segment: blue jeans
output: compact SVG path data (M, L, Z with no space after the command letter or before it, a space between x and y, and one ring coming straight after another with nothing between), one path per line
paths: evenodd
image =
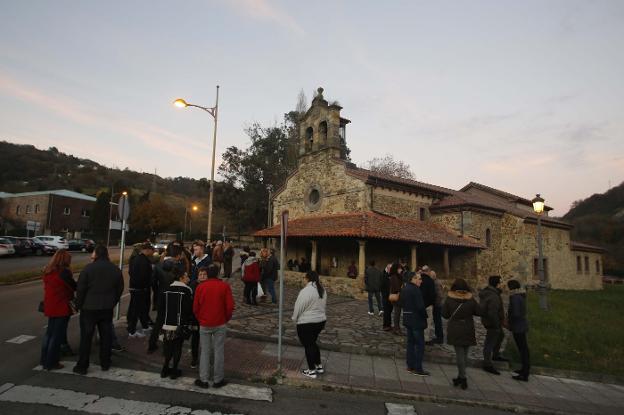
M42 342L41 357L40 362L44 369L48 369L55 366L59 363L60 355L60 346L66 338L66 333L69 320L69 315L64 317L48 317L48 325Z
M424 336L424 329L419 329L410 327L406 327L407 331L407 339L406 358L407 368L419 371L423 370L422 364L423 360L425 343Z
M382 311L383 309L382 303L381 300L381 295L380 291L377 291L373 292L369 291L368 294L368 302L369 312L374 312L373 303L373 297L375 297L377 302L378 307L378 311Z
M435 340L440 341L438 342L443 342L444 338L442 320L442 307L440 306L435 306L434 304L433 309L433 318L435 329Z
M267 291L268 291L271 297L272 303L276 303L277 301L275 290L274 286L275 280L271 278L266 278L263 282L263 287L265 290L265 295Z

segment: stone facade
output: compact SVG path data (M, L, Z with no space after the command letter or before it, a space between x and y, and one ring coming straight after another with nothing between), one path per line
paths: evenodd
M280 223L282 210L288 210L290 220L305 217L370 211L398 218L426 222L446 228L459 236L464 236L481 242L484 249L464 248L450 245L419 243L416 235L413 242L372 239L364 240L346 237L302 238L289 239L288 259L307 258L319 273L339 279L346 276L348 266L355 260L360 276L359 283L341 285L340 292L356 286L353 296L361 288L364 264L374 259L379 267L403 259L410 266L430 265L442 279L461 277L478 286L485 285L489 275L500 275L506 278L515 277L527 284L537 283L537 246L535 218L530 201L508 193L472 182L459 191L389 176L371 175L369 171L357 168L346 161L342 150L345 134L345 126L349 121L340 117L341 106L327 104L319 88L319 93L301 122L299 166L273 198L273 223ZM601 289L602 260L599 252L573 252L568 225L548 218L546 210L542 224L543 253L547 278L553 288L568 289ZM577 272L577 257L582 261L582 272ZM585 270L586 260L590 267Z

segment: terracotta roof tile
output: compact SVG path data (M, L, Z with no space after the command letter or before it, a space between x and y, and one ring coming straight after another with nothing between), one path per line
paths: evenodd
M484 244L473 238L462 236L442 226L428 222L403 219L368 211L342 214L310 216L291 220L288 224L288 235L292 237L347 237L394 240L435 244L449 246L458 246L474 248L485 248ZM270 228L258 231L253 235L260 237L279 237L280 231L280 224Z

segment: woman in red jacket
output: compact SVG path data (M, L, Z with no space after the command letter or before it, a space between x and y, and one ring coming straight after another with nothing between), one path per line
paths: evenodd
M258 291L257 286L260 279L260 266L256 257L256 253L252 251L249 256L242 265L242 279L245 285L244 288L244 300L246 304L257 306L257 299L256 299Z
M44 270L44 313L48 318L47 330L43 338L41 357L41 364L44 369L49 370L61 369L63 365L59 363L60 353L60 345L66 337L67 326L70 317L73 312L69 303L73 299L76 286L70 268L71 256L66 250L62 249L56 252Z

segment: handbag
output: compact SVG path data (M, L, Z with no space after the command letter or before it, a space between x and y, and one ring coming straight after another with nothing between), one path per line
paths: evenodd
M388 298L389 302L394 303L398 302L400 298L400 294L398 293L393 293L388 296Z
M449 321L451 321L455 315L459 310L464 303L460 303L460 304L452 314L449 319Z

